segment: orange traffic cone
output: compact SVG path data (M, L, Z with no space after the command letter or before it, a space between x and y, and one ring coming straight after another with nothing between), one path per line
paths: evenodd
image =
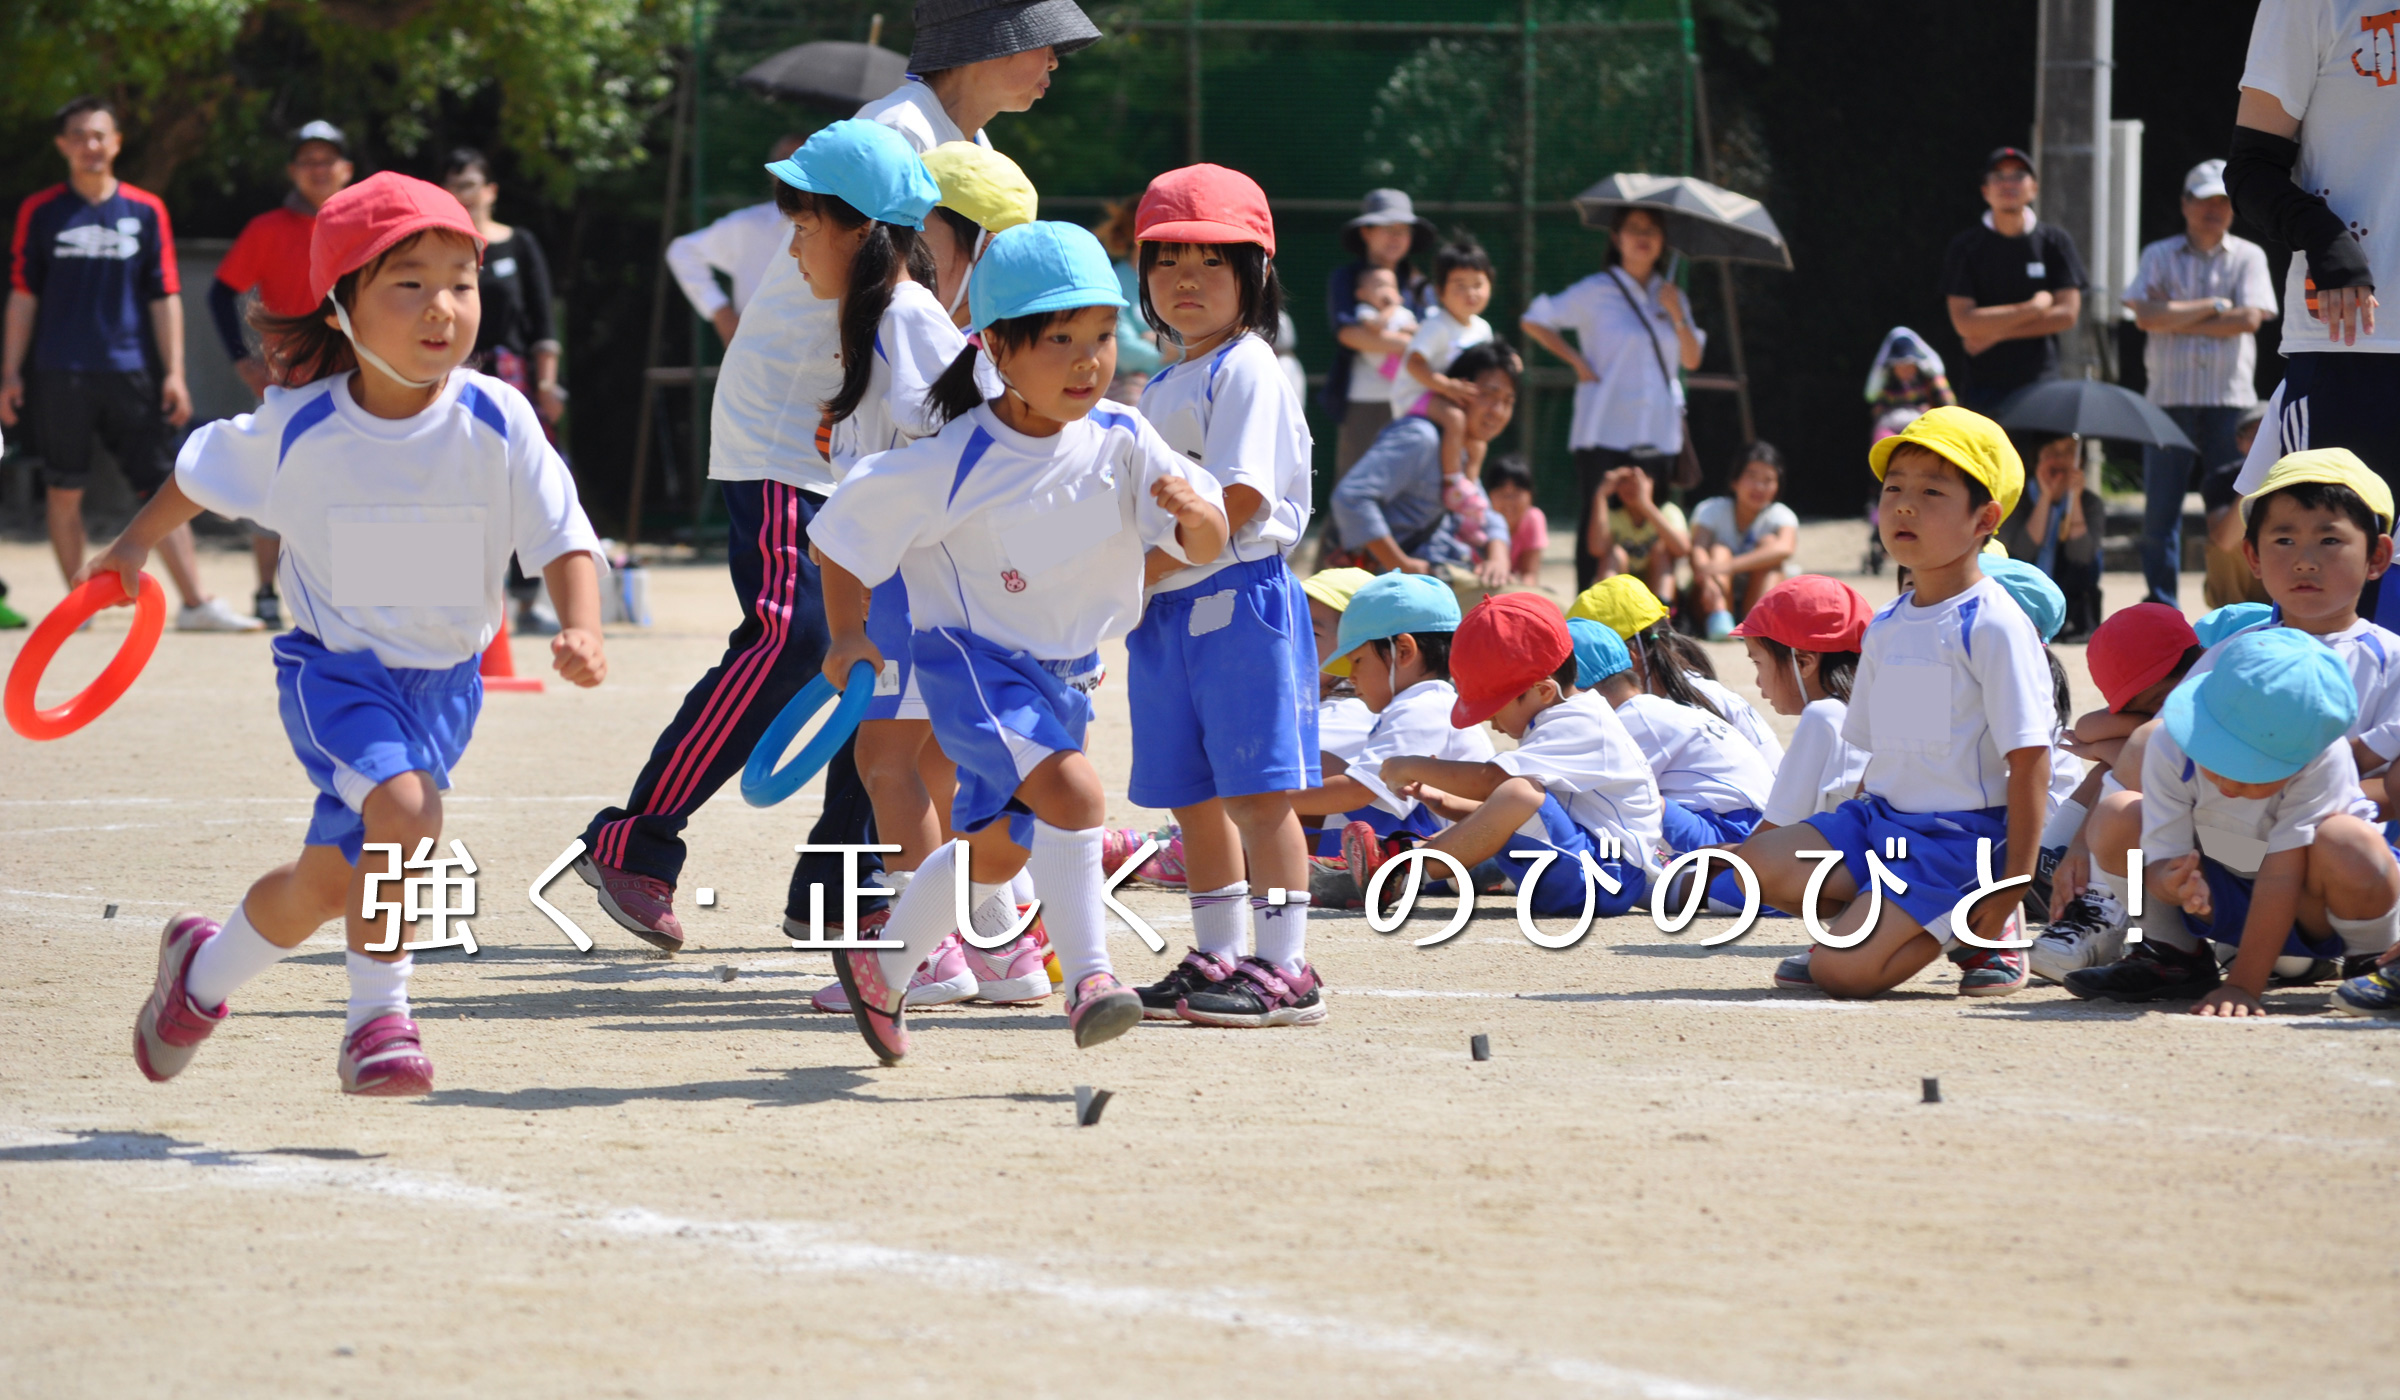
M517 676L514 668L507 622L504 614L498 631L480 660L479 671L485 691L541 692L545 689L543 681L538 678Z

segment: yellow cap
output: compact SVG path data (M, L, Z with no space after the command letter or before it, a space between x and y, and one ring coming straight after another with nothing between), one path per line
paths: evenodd
M1376 576L1363 568L1343 567L1320 570L1300 584L1306 596L1338 612L1346 610L1352 596ZM1353 665L1347 655L1327 661L1320 669L1337 677L1349 677Z
M2003 521L2013 513L2022 494L2025 477L2022 460L2000 425L1985 416L1961 407L1943 406L1925 412L1900 433L1879 440L1870 448L1870 466L1879 482L1884 478L1890 457L1903 446L1915 446L1932 452L1953 464L1984 487L2000 506Z
M995 234L1038 219L1038 194L1017 163L996 151L968 141L953 141L936 146L921 158L941 190L938 206L955 210L989 232Z
M1999 540L1996 536L1987 538L1981 552L1985 555L2005 558L2010 557L2008 549Z
M2336 447L2287 454L2274 463L2256 491L2243 499L2244 521L2248 521L2253 503L2268 493L2302 483L2324 483L2344 486L2354 491L2382 523L2384 533L2391 533L2394 520L2394 500L2389 485L2349 449Z
M1610 628L1622 638L1629 638L1646 630L1668 615L1669 610L1639 577L1628 574L1619 574L1594 584L1577 598L1567 612L1568 619L1582 618L1594 621Z

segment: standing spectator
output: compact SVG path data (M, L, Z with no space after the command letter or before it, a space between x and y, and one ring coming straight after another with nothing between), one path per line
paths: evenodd
M2055 640L2068 643L2086 640L2101 622L2101 549L2104 506L2098 494L2087 487L2083 440L2071 435L2048 440L2040 447L2031 486L1997 534L2011 557L2033 565L2056 584L2067 602L2064 629Z
M2276 314L2275 294L2263 248L2229 233L2234 211L2223 179L2226 161L2210 159L2187 172L2181 203L2186 232L2143 247L2133 294L2123 299L2146 334L2147 397L2166 411L2199 450L2147 445L2144 454L2146 505L2141 551L2151 601L2176 604L2184 498L2198 469L2210 469L2234 458L2234 426L2258 399L2254 383L2257 328Z
M169 216L158 197L119 181L112 171L123 142L113 109L104 99L86 96L68 102L55 116L55 144L69 167L69 181L29 196L19 208L12 247L12 278L0 364L0 424L15 426L31 400L35 446L43 460L48 532L63 576L71 580L82 567L87 542L81 510L94 434L108 446L138 498L147 500L172 474L172 433L189 421L193 407L185 384L182 310ZM252 631L262 625L202 590L192 533L187 523L164 535L157 549L183 600L176 626L182 631Z
M2262 0L2254 19L2226 176L2239 214L2294 250L2283 298L2289 314L2281 344L2286 363L2278 416L2259 435L2285 453L2329 447L2348 447L2388 483L2400 476L2400 327L2378 324L2375 268L2400 264L2400 175L2391 157L2400 144L2400 65L2388 5L2356 0ZM2359 610L2387 628L2400 620L2400 589L2369 581ZM2267 468L2242 473L2253 490Z
M1425 276L1413 261L1431 250L1437 234L1431 222L1415 217L1410 196L1397 189L1376 189L1364 196L1361 214L1345 225L1343 240L1352 260L1336 268L1328 280L1328 315L1336 341L1335 356L1326 381L1323 406L1337 428L1335 460L1337 481L1366 451L1392 419L1392 380L1379 371L1389 357L1406 355L1411 337L1389 321L1378 325L1360 324L1358 280L1368 268L1390 269L1398 280L1401 300L1414 316L1429 309L1430 294Z
M207 295L211 318L236 372L257 397L277 378L266 356L250 352L240 298L256 288L259 304L270 317L298 317L312 310L308 284L311 242L318 208L350 183L354 173L345 133L328 121L309 121L293 135L293 149L286 173L293 186L279 206L249 220L218 268ZM251 522L251 541L258 584L254 610L268 629L281 629L282 616L276 584L279 536Z
M1785 475L1784 457L1772 444L1762 440L1751 443L1727 494L1702 501L1691 514L1692 566L1699 607L1709 641L1729 640L1737 622L1768 591L1793 571L1789 566L1797 550L1799 522L1795 513L1778 499Z
M2011 393L2025 385L2058 376L2057 335L2077 325L2087 275L2071 236L2055 225L2041 223L2031 207L2039 188L2030 156L2015 147L2001 147L1988 157L1981 189L1988 208L1980 223L1954 237L1946 253L1942 282L1951 322L1967 351L1959 402L1986 415Z
M1654 493L1657 477L1684 448L1684 388L1672 365L1689 371L1700 365L1706 338L1691 322L1684 299L1663 266L1667 249L1663 223L1648 209L1622 210L1611 234L1610 265L1558 293L1538 296L1519 321L1528 336L1572 368L1578 378L1570 440L1584 513L1575 560L1578 592L1600 577L1614 547L1627 542L1611 535L1609 495L1630 501L1635 489L1612 471L1628 464L1647 463L1653 480L1643 499ZM1559 332L1573 330L1578 347L1570 348Z
M742 313L776 257L783 255L791 237L791 225L770 199L736 210L706 226L671 240L665 255L666 264L696 313L714 327L723 345L731 344ZM771 145L769 163L786 159L804 143L801 137L786 134ZM731 284L730 295L716 282L715 273L724 272Z

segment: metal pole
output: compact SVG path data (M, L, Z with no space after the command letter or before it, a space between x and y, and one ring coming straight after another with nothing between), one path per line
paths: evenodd
M2033 151L2041 181L2038 203L2041 218L2068 233L2092 267L2103 265L2108 241L2108 126L2111 115L2113 55L2113 0L2040 0L2037 31L2038 60ZM2095 352L2110 318L2099 287L2085 295L2082 320L2061 340L2062 371L2070 377L2084 377L2103 368L2103 357Z
M1187 129L1187 164L1198 164L1202 161L1203 109L1202 78L1202 0L1187 0L1186 31Z
M706 74L708 33L706 21L706 0L695 0L692 16L691 187L691 227L697 229L706 226L706 197L703 147L704 139L704 106L698 89ZM691 318L691 340L694 377L691 389L691 429L693 485L693 525L704 524L709 499L705 489L708 442L708 397L698 372L707 359L707 337L705 325L694 307Z
M1534 0L1521 0L1522 154L1518 207L1521 307L1528 306L1538 291L1535 211L1537 192L1537 148L1538 126L1536 21ZM1519 431L1519 448L1529 468L1533 465L1538 436L1538 394L1528 386L1525 394ZM1522 347L1529 360L1531 344Z
M653 300L632 465L628 505L624 531L629 556L641 533L647 470L653 432L656 388L649 381L647 370L658 365L661 356L669 279L663 260L666 248L673 238L683 155L685 124L689 116L692 94L692 74L687 70L678 86L671 128L666 187L661 205L658 260L654 266Z
M1757 438L1733 276L1728 259L1715 259L1722 301L1727 320L1740 423L1745 444ZM1715 183L1712 128L1709 119L1703 69L1696 51L1687 55L1694 107L1697 114L1702 178Z

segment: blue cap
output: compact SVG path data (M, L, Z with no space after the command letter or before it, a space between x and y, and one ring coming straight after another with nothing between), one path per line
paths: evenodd
M1983 572L2008 592L2034 624L2041 641L2046 644L2056 637L2066 618L2066 601L2062 592L2052 580L2034 565L2011 558L1983 557L1976 561Z
M1590 619L1574 618L1567 621L1577 667L1576 685L1580 689L1593 689L1604 678L1632 670L1632 661L1626 645L1613 629Z
M1335 658L1347 656L1365 643L1416 632L1456 632L1462 617L1454 591L1446 584L1427 574L1387 573L1360 587L1343 613L1334 650Z
M785 184L804 191L838 198L877 222L922 230L925 218L941 197L940 187L909 143L891 128L872 122L853 119L836 122L817 131L791 157L765 165L765 169Z
M2346 733L2359 712L2357 693L2347 667L2327 644L2291 628L2268 628L2242 635L2225 644L2211 669L2191 677L2170 694L2160 714L2169 733L2188 756L2205 769L2236 782L2265 784L2290 778Z
M1103 306L1122 309L1126 305L1114 267L1098 239L1082 226L1056 221L1038 221L1013 227L995 236L976 266L970 285L970 330L980 332L998 320L1039 313Z
M2271 604L2256 602L2242 602L2224 606L2206 613L2193 623L2194 632L2203 648L2215 646L2241 631L2271 619L2275 613Z

